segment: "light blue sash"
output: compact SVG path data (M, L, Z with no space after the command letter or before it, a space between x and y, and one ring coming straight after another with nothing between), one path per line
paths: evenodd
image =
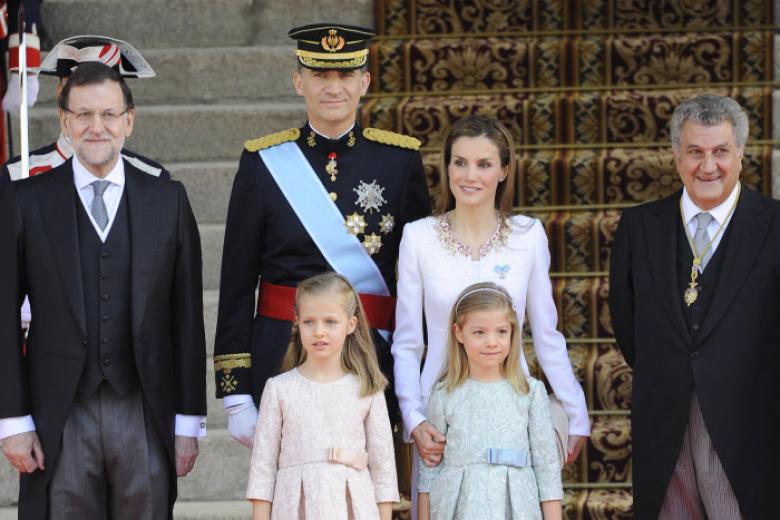
M334 270L347 278L358 292L384 296L389 296L389 290L379 269L356 236L349 234L346 230L343 216L331 198L298 146L293 142L287 142L280 145L261 150L258 153L300 221L328 263ZM385 331L381 331L387 340L390 334Z

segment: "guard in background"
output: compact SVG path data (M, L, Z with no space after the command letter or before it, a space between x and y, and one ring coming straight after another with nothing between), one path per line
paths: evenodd
M393 367L389 341L394 325L397 252L404 224L431 214L418 139L374 128L360 128L356 123L358 103L369 87L367 42L375 33L360 27L322 23L293 29L288 34L297 41L297 69L293 76L294 89L305 101L308 119L305 125L247 141L234 182L226 223L214 359L217 392L229 413L228 432L245 445L252 445L258 405L266 380L277 374L290 337L295 288L301 280L330 269L343 274L356 287L371 322L380 365L392 383ZM392 417L398 414L392 384L386 393Z
M24 7L25 32L24 37L26 48L28 106L33 106L36 102L39 90L38 74L41 63L40 41L39 34L41 27L41 0L0 0L0 39L6 41L6 49L8 53L8 68L7 83L2 102L2 107L4 112L18 113L21 99L19 72L20 29L19 24L19 13L20 7Z

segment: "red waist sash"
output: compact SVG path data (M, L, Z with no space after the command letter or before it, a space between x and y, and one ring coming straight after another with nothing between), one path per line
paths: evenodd
M280 320L294 321L294 306L296 289L293 287L261 282L257 305L257 313L262 316ZM371 327L376 329L394 331L394 317L396 301L395 297L366 294L358 294Z

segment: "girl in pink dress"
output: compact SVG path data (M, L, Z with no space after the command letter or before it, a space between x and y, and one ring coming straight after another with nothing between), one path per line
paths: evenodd
M325 273L300 282L296 293L295 316L290 343L282 365L283 373L267 381L261 400L249 475L247 498L252 501L254 519L391 519L392 503L399 501L391 428L383 391L388 382L380 370L365 313L355 291L346 279L336 273Z

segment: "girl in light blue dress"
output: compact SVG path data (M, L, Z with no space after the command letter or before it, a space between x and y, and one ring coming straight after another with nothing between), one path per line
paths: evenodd
M492 283L480 283L469 286L461 293L450 315L447 365L428 402L427 418L447 439L442 462L434 468L420 463L418 482L418 520L472 519L499 520L562 519L561 465L549 411L547 393L542 382L525 376L519 364L521 332L511 298L504 288Z

